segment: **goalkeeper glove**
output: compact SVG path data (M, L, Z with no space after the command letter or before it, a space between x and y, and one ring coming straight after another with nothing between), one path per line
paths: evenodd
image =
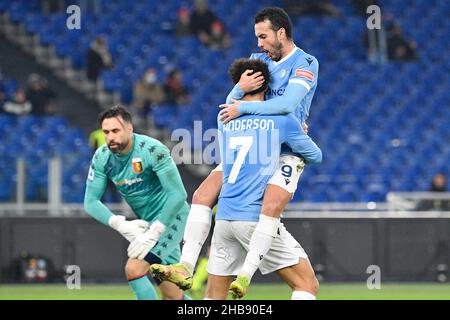
M149 228L150 224L146 221L138 219L131 221L126 220L125 216L118 215L114 215L110 217L108 222L110 227L116 230L130 242L135 240L136 236L144 232Z
M128 254L129 258L143 259L156 244L167 227L159 221L157 220L152 223L147 231L137 236L135 240L131 242L128 248Z

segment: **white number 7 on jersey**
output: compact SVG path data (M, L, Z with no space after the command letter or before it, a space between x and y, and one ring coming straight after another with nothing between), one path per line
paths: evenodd
M246 156L250 149L253 143L253 136L242 136L238 137L230 137L229 146L234 151L238 146L242 146L241 147L238 152L238 154L233 165L228 179L228 183L233 184L235 183Z

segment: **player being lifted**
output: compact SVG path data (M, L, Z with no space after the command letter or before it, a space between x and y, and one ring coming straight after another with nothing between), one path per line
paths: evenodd
M147 136L134 133L131 114L123 107L115 106L99 115L98 120L106 139L106 144L98 148L94 154L87 179L84 206L87 213L103 224L108 225L122 234L130 243L128 250L129 259L125 267L126 277L137 299L153 300L158 298L157 292L147 276L149 265L153 263L174 263L180 259L180 245L189 209L186 199L187 195L176 166L167 147L157 140ZM108 179L112 181L139 219L128 222L124 216L113 214L101 201ZM191 299L171 282L159 282L159 287L164 299Z
M250 247L252 235L258 231L272 238L270 249L258 258L262 261L259 267L263 274L275 272L293 289L292 299L305 299L305 293L301 289L304 278L314 277L314 273L304 250L280 222L272 223L273 218L265 217L260 214L265 186L278 167L281 144L285 143L307 163L319 163L322 159L321 150L304 132L299 121L292 114L267 116L255 115L246 115L224 124L218 119L220 151L223 174L222 188L219 197L210 255L207 270L209 274L206 295L207 299L225 299L233 276L240 273ZM262 72L266 81L270 79L268 67L263 61L254 59L241 59L234 62L230 68L230 74L234 83L238 82L241 75L246 69ZM262 87L244 95L243 101L253 102L264 100L264 93L267 88L267 81ZM233 298L240 297L233 290ZM291 169L285 168L286 173Z
M255 34L258 40L258 47L264 52L252 54L251 58L261 59L268 64L271 78L265 101L258 102L238 101L232 99L241 99L245 93L259 88L265 82L262 73L246 70L227 98L227 104L222 105L221 120L226 123L244 114L254 114L263 115L292 113L302 124L307 132L306 121L317 84L318 74L318 62L316 58L308 54L296 46L292 37L292 25L286 12L280 8L266 8L255 15ZM155 264L151 269L155 276L171 281L183 289L190 288L192 281L192 274L203 244L209 233L211 222L211 208L216 204L222 185L222 165L215 168L194 193L192 203L185 230L184 241L180 263L166 267ZM291 200L304 167L304 161L287 146L282 146L280 166L269 181L264 193L260 224L265 225L277 225L282 211L287 203ZM242 296L260 262L259 256L269 249L273 238L257 227L253 235L247 260L236 283L233 283L235 291L241 290ZM318 286L317 278L306 276L300 290L315 296Z

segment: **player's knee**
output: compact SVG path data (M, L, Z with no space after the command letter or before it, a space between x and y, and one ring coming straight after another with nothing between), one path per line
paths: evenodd
M125 266L125 272L127 279L130 279L145 275L147 273L148 269L143 266L143 264L137 261L133 260L129 260Z
M226 297L227 293L224 295L217 291L212 289L211 287L209 288L207 287L206 291L205 289L205 294L204 299L207 300L226 300Z
M184 292L177 288L175 288L164 286L160 286L159 288L161 293L162 299L165 300L182 300L184 296Z
M315 275L313 274L305 278L304 279L304 283L305 291L307 291L315 295L317 295L319 288L319 282Z
M262 214L273 217L279 217L279 215L282 211L284 208L282 201L276 200L272 200L274 201L266 202L264 203L261 212Z
M167 292L161 291L162 299L165 300L182 300L183 293L178 292L176 294L173 292Z
M302 277L300 281L292 286L293 291L305 291L309 292L314 295L318 295L317 294L319 290L319 282L317 278L313 275L314 276L306 277Z
M315 295L317 295L319 290L319 282L318 280L314 275L310 281L310 285L309 283L310 288L310 292Z

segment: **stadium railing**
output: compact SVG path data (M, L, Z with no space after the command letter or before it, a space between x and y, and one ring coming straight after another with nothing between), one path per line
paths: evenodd
M407 217L416 218L450 218L450 192L390 192L387 196L387 202L342 203L338 202L328 203L289 203L282 215L286 218L312 218L316 217L331 218L403 218ZM16 197L13 201L0 203L0 217L40 216L47 217L74 217L87 216L84 210L83 203L64 203L62 197L62 175L61 158L55 157L49 161L47 195L47 202L28 202L25 197L26 183L26 165L23 160L17 159ZM113 212L119 212L129 217L134 216L130 207L123 200L122 203L106 203Z

